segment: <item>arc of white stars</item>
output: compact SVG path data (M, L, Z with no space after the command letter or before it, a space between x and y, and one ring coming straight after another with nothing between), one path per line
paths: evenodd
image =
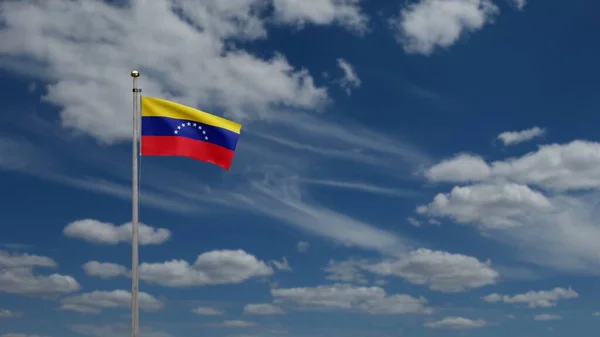
M176 134L177 135L181 129L186 127L186 126L190 126L197 127L198 130L201 130L205 140L208 140L208 136L206 136L206 131L202 129L202 127L201 125L197 125L197 123L195 123L187 122L187 125L185 122L180 125L178 125L176 130L174 130L174 134Z

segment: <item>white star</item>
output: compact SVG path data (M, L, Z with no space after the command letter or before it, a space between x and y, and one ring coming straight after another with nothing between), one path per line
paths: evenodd
M199 127L200 131L202 128L200 125Z
M202 133L205 134L206 134L206 131L203 130Z
M192 124L189 122L186 124L189 126Z
M205 140L208 140L208 137L205 137Z
M185 127L185 123L182 123L181 126L184 127Z
M196 127L197 125L197 123L193 123L193 126Z
M181 126L178 126L177 129L181 129Z
M178 131L176 130L175 129L174 134L178 134Z

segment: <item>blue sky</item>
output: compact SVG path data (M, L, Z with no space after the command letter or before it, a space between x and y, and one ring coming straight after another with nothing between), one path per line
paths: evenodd
M0 337L129 336L131 181L131 69L141 70L140 84L145 95L166 98L239 121L244 126L231 170L184 158L144 157L141 162L141 335L149 337L194 336L218 337L267 336L506 336L587 335L599 325L600 216L600 144L597 136L600 44L597 36L599 4L592 1L476 0L365 1L355 0L219 0L41 1L25 0L0 3L0 162L3 205L0 215Z

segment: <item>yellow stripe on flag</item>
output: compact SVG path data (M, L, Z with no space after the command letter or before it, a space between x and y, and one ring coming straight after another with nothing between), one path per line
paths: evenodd
M142 116L147 117L167 117L177 119L188 120L197 122L222 128L238 134L240 135L241 125L237 123L209 113L168 100L152 97L141 97L142 110Z

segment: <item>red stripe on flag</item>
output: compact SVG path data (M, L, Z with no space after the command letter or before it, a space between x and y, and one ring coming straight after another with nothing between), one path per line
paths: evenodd
M208 142L195 140L187 137L179 136L141 136L141 156L181 156L215 164L229 171L235 152L225 148Z

